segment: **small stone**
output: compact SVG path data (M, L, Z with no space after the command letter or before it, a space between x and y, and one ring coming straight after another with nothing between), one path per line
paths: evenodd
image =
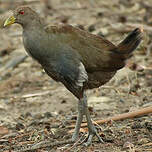
M104 13L102 12L98 12L97 15L99 17L103 17Z
M95 31L95 25L91 25L88 27L88 31L91 32Z
M128 19L124 16L120 16L119 19L119 20L121 23L125 23L127 20Z
M78 25L75 27L81 28L79 29L84 30L84 26L82 25Z
M25 128L25 127L22 123L18 122L16 125L16 130L20 130Z
M49 112L45 112L44 115L44 117L51 118L49 117L53 117L51 113Z
M63 99L61 102L61 104L65 104L67 101Z

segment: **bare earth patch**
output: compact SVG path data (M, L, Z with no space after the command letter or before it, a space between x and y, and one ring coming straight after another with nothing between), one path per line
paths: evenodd
M87 136L87 131L85 127L81 129L80 139L76 144L68 143L72 136L73 128L68 127L76 123L77 105L77 99L61 84L55 82L46 75L38 63L26 56L23 46L21 37L22 29L17 24L5 29L0 28L0 151L5 152L11 151L12 152L30 151L43 152L76 152L80 151L93 152L152 152L152 119L151 114L131 119L126 119L122 121L111 121L102 125L96 124L99 133L105 143L98 143L98 139L94 138L92 145L88 147L84 147L81 143ZM33 8L45 18L45 22L53 25L61 22L71 24L100 35L104 36L115 44L117 44L124 38L127 33L137 27L143 27L145 35L142 43L135 52L133 57L129 60L126 67L118 72L112 80L102 87L92 90L88 90L88 97L89 107L93 120L105 119L112 116L152 106L152 42L152 16L152 0L145 1L139 0L129 1L117 0L113 1L109 0L104 1L92 0L79 0L75 1L71 0L42 0L36 1L26 0L23 2L16 0L8 0L6 1L0 1L0 27L2 27L4 20L9 15L8 11L16 6L25 4L29 5ZM55 146L52 144L60 142Z

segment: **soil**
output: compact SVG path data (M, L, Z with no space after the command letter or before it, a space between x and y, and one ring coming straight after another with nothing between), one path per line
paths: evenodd
M10 0L0 1L0 90L0 151L5 152L27 151L46 152L58 152L62 151L69 152L79 152L83 151L90 152L152 152L152 119L151 114L131 119L126 119L122 121L112 121L101 125L97 124L96 126L100 135L105 142L100 144L95 136L91 146L87 147L80 143L87 138L87 128L81 129L80 136L81 140L75 144L66 142L63 145L62 141L68 141L71 137L74 129L69 127L76 122L77 106L77 100L61 83L57 83L47 76L39 64L30 57L26 56L22 41L22 28L15 24L4 29L3 26L4 20L11 14L10 10L20 5L28 5L38 12L47 24L54 24L64 23L71 24L89 31L89 32L103 36L117 45L131 30L137 27L143 27L144 31L144 40L135 52L131 59L127 60L126 67L118 71L116 75L106 84L99 88L87 91L89 108L91 115L93 121L108 118L108 117L152 106L152 27L152 0L145 1L139 0L125 0L127 1L119 0L112 1L110 0L103 1L93 0L79 0L75 1L71 0L26 0L22 1L16 0L12 1ZM53 142L61 143L53 147Z

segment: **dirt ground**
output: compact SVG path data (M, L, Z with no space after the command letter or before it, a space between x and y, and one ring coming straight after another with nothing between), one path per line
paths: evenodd
M131 119L126 119L122 121L115 121L96 126L105 143L99 143L95 136L91 146L85 147L79 143L87 137L87 130L82 128L80 136L81 141L76 144L67 143L55 146L52 146L52 143L57 142L67 141L72 137L73 128L68 127L75 123L77 111L77 99L61 84L55 82L46 75L39 64L29 57L26 56L22 41L22 28L18 25L13 25L4 29L3 26L4 20L11 14L10 10L20 5L28 5L37 11L41 17L45 17L45 22L51 24L66 23L83 28L94 34L102 35L115 44L117 44L132 30L137 27L144 27L144 40L135 52L133 57L127 63L126 67L119 71L111 81L97 89L92 90L88 90L88 100L91 116L94 121L107 118L115 115L137 110L146 107L152 106L152 28L152 0L133 0L135 1L127 0L76 0L26 0L22 1L18 0L0 0L0 90L0 151L5 152L20 152L25 151L48 152L58 152L62 151L69 152L79 152L83 151L88 152L152 152L152 119L151 114Z

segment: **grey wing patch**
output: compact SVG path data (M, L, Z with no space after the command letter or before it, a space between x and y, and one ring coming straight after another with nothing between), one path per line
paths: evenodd
M80 98L82 95L84 88L84 87L88 80L88 76L84 66L79 57L73 54L72 55L72 51L67 53L65 50L64 52L59 54L56 58L51 60L49 57L49 64L48 64L44 66L43 64L43 67L49 76L51 76L54 80L62 82L68 90L74 94L77 98Z
M77 86L83 87L84 83L88 81L88 76L84 66L82 62L80 62L79 67L78 66L79 72L78 77L75 83Z
M85 87L85 85L88 80L88 76L84 66L81 61L80 63L79 61L79 64L76 63L72 65L69 64L69 68L68 66L64 66L62 69L62 70L67 72L62 73L62 77L63 79L61 81L66 87L69 91L73 93L76 97L80 99L83 95L83 91Z

